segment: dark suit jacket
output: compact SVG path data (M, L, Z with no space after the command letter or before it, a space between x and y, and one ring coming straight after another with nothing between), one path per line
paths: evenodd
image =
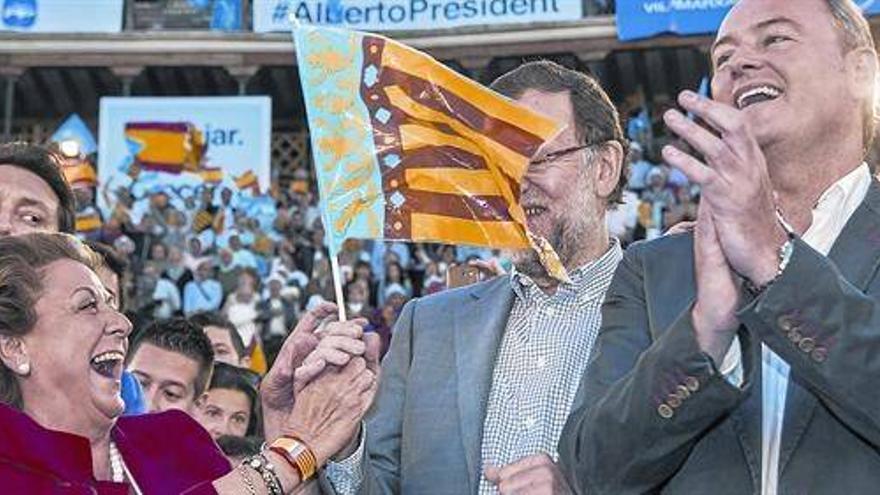
M583 492L614 495L644 493L737 495L759 493L761 477L761 341L791 365L781 443L779 486L780 494L856 494L880 492L880 279L876 274L880 257L880 187L873 181L866 197L841 233L827 258L797 239L791 261L781 277L756 299L747 301L738 313L743 354L744 380L742 389L730 385L697 346L689 313L695 296L692 236L675 235L630 247L617 271L603 307L603 324L578 397L579 405L569 418L560 442L561 463L569 481Z
M366 460L364 464L365 480L361 493L439 494L460 495L477 492L482 466L481 458L482 432L496 355L509 315L513 299L509 275L477 284L410 301L404 307L394 329L391 347L382 364L382 374L376 402L366 421ZM324 479L323 488L332 492L332 487Z

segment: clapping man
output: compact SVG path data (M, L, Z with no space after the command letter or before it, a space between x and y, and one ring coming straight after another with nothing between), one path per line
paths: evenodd
M726 16L712 49L712 100L688 91L678 97L682 108L706 123L703 127L674 109L663 115L668 128L693 147L694 153L667 146L663 151L665 161L683 170L703 191L694 234L671 235L630 248L621 264L607 296L596 352L582 383L581 396L588 399L569 419L560 444L561 461L571 484L582 492L600 494L872 493L880 481L880 397L875 390L880 371L880 248L880 188L863 160L872 140L877 59L870 28L852 0L740 0Z

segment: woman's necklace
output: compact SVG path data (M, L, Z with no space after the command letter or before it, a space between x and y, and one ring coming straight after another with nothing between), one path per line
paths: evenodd
M130 472L124 462L115 442L111 441L109 444L110 460L111 473L112 481L116 483L124 483L127 477L135 494L139 495L142 493Z
M115 443L112 440L109 444L110 462L111 474L112 482L121 483L125 481L125 472L123 467L123 463L121 455L118 450Z

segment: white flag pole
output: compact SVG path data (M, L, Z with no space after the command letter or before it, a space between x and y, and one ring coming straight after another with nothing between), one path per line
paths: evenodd
M331 268L338 310L339 321L342 322L346 321L346 314L341 273L338 260L338 255L334 253L330 255Z

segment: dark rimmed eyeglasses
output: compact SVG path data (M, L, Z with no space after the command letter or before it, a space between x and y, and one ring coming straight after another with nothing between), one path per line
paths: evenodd
M569 155L595 146L594 144L584 144L550 152L540 157L532 159L529 163L529 166L540 166L557 161Z

